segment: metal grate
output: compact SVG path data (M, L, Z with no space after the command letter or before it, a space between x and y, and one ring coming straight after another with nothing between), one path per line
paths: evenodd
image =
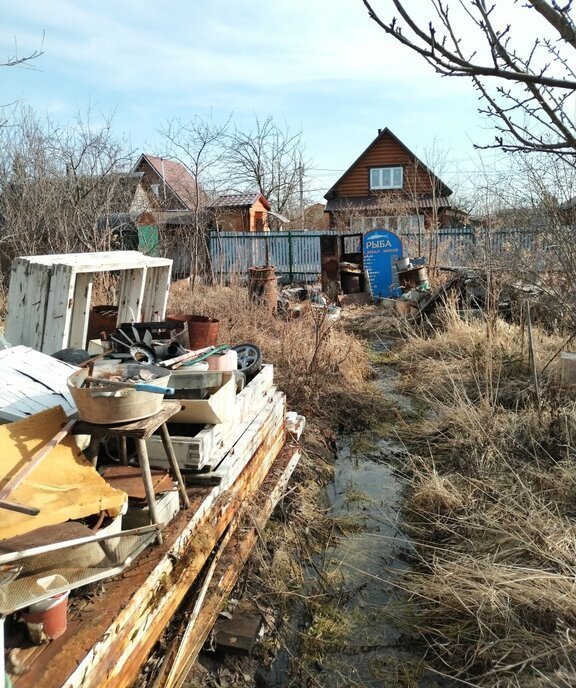
M5 615L50 597L93 582L119 574L132 563L137 556L156 538L157 526L147 526L113 534L91 536L0 555L0 614ZM46 589L41 583L50 578L54 582Z

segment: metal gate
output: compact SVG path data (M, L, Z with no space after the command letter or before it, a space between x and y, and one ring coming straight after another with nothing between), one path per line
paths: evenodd
M261 232L242 233L238 232L219 232L215 231L210 234L210 249L214 273L217 278L228 278L233 275L246 276L249 268L269 264L275 266L277 275L285 282L300 282L311 283L320 279L321 271L320 248L320 237L333 232L305 231Z

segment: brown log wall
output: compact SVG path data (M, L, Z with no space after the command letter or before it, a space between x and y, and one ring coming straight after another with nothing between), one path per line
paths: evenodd
M369 171L371 167L404 166L404 191L409 194L431 194L433 190L433 184L428 171L416 163L407 150L389 136L384 136L366 151L352 168L343 178L336 187L337 195L349 197L366 197L371 195L369 180ZM395 189L390 193L398 193L399 190ZM378 191L379 195L386 192Z

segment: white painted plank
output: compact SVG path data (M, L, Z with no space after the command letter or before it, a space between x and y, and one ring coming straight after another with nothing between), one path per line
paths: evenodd
M46 266L33 264L29 264L27 268L28 289L27 304L23 334L22 343L36 349L40 349L42 345L44 333L47 306L51 276L51 269Z
M75 273L73 267L58 264L53 266L50 285L43 341L41 351L48 354L52 354L68 346L71 320L75 281Z
M26 316L28 287L26 270L27 272L28 261L23 258L17 258L12 262L11 269L10 283L8 297L8 309L5 332L5 337L11 344L16 345L22 344L23 332Z
M69 375L78 368L63 362L59 361L28 347L18 346L0 352L0 419L8 421L23 417L57 405L61 405L68 416L77 410L66 385Z
M149 267L147 270L147 275L142 308L142 318L145 322L165 319L170 285L171 269L171 265L158 267Z
M70 329L69 346L84 349L86 346L93 280L93 273L80 273L76 277L73 300L73 304L72 317Z
M144 291L146 282L146 268L143 267L124 271L121 276L121 281L118 306L118 312L117 325L126 322L142 322L141 316Z
M143 267L172 266L172 260L165 258L158 258L146 256L138 251L113 251L109 252L80 253L72 254L53 254L24 257L29 263L40 264L51 266L64 265L74 267L77 273L125 270Z

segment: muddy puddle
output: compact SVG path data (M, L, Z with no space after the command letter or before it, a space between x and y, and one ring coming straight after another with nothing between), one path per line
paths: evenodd
M402 463L403 447L391 437L367 436L363 433L338 439L333 479L327 487L327 508L336 525L336 534L329 547L309 571L313 588L323 600L312 609L299 606L289 624L294 628L292 649L277 656L265 678L268 688L306 685L327 688L358 686L363 688L408 687L426 688L443 684L423 670L423 655L406 632L405 615L409 613L403 594L397 587L398 579L407 568L406 555L412 546L400 527L400 511L405 483L398 469ZM396 392L393 373L382 369L376 384L396 407L415 412L410 398ZM299 658L295 664L288 655Z

